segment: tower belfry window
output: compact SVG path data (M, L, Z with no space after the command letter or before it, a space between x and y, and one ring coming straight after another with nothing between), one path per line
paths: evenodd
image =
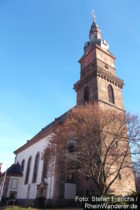
M89 87L87 87L89 86L85 87L84 92L84 102L87 103L89 102Z
M108 94L109 102L114 104L115 103L114 98L114 93L113 89L111 85L108 85Z

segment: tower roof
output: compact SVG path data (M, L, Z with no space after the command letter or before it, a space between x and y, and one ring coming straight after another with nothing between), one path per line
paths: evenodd
M93 22L97 23L96 22L96 18L94 10L92 10L92 12Z
M93 9L92 13L93 23L92 23L89 35L89 41L85 43L84 50L84 51L88 51L92 46L97 44L98 45L105 49L106 50L110 49L109 48L109 47L108 43L104 40L102 40L102 36L101 31L99 27L96 22L96 17Z
M89 37L91 41L92 41L96 39L101 39L101 31L99 27L96 23L96 17L94 11L95 10L92 10L92 14L93 22L91 26Z

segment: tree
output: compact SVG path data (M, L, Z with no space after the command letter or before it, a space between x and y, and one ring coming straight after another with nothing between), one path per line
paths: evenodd
M45 150L44 155L44 159L52 156L56 157L58 168L62 167L63 171L58 171L64 175L68 172L68 178L71 179L73 174L81 174L89 178L93 181L97 188L100 194L107 194L109 191L111 186L118 177L121 176L121 173L132 172L133 169L131 159L131 153L135 154L139 153L139 152L135 144L139 145L140 135L140 125L138 116L127 114L121 111L115 111L117 110L101 107L96 103L94 104L87 104L83 106L78 106L69 111L66 116L65 120L58 125L53 131L52 138L50 142L50 146ZM130 153L130 147L132 148Z
M128 135L130 140L129 142L131 150L132 157L133 163L133 165L135 177L136 190L137 192L140 191L140 121L138 115L133 115L133 116L129 114L127 114L127 119Z

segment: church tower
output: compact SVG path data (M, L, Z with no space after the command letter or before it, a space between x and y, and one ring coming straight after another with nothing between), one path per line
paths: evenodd
M92 15L93 17L93 23L92 23L89 35L89 41L85 43L84 49L84 53L79 62L81 66L80 76L80 80L75 84L74 83L74 88L77 94L77 105L82 105L88 102L92 102L97 101L103 103L104 105L108 105L123 111L122 87L123 89L123 80L119 79L116 75L116 71L114 62L115 58L111 52L109 51L109 47L108 43L104 40L103 41L101 31L100 29L96 22L94 13L94 11Z
M84 53L79 62L81 66L80 76L80 80L74 84L74 88L77 94L77 105L83 105L87 103L92 103L96 101L100 105L108 110L108 108L115 110L119 114L120 112L124 113L123 101L122 94L122 90L124 83L121 79L116 76L116 71L114 61L115 63L115 58L113 54L109 51L109 45L104 39L103 41L101 31L96 22L94 12L93 15L93 23L92 23L89 35L89 41L85 43L84 49ZM123 170L120 174L119 179L114 182L110 188L110 193L114 193L116 195L124 195L128 194L132 191L135 191L135 180L133 171L128 168ZM130 153L127 160L132 164L131 159ZM127 137L127 132L126 135Z

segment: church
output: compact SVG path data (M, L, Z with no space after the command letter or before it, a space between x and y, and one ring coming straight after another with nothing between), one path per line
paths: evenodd
M58 188L58 183L62 181L58 179L55 170L55 159L50 161L50 163L53 173L49 174L49 171L45 171L43 158L43 153L45 149L49 144L52 134L51 130L55 128L58 124L63 122L67 114L65 113L45 127L31 139L26 142L23 146L14 151L15 157L15 163L4 173L0 175L0 186L2 187L4 181L2 198L16 198L17 202L20 204L34 205L37 198L45 197L45 203L55 206L59 206L60 203L72 202L72 201L76 195L85 195L88 188L87 180L82 180L81 184L63 182L63 189ZM77 95L77 105L82 105L86 102L92 102L96 101L106 107L110 107L118 111L123 112L124 110L122 92L124 82L116 76L115 61L114 55L110 52L108 42L102 39L102 34L100 29L96 22L94 14L93 15L93 22L89 34L89 41L84 44L84 52L79 61L80 65L80 79L73 85ZM114 186L114 194L119 195L127 195L133 191L135 191L135 180L133 171L130 176L119 181Z

